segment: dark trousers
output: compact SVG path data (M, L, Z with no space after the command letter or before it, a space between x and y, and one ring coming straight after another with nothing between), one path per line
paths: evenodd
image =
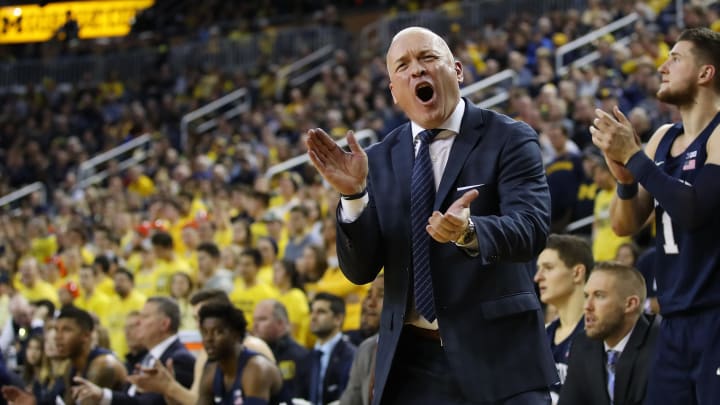
M496 403L481 403L465 397L462 393L451 369L439 340L430 336L424 336L413 331L413 327L405 326L401 335L381 401L382 405L427 404L460 405L547 405L551 403L548 389L523 393ZM479 380L478 384L488 383Z
M720 310L714 309L695 314L663 318L656 348L654 360L648 376L647 404L687 405L707 405L720 403L720 331Z

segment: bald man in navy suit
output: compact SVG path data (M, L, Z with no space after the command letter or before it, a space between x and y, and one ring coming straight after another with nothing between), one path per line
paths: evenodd
M350 131L347 137L350 149L344 152L322 129L311 129L306 140L310 160L327 182L342 195L338 211L337 250L341 268L348 279L359 284L371 282L383 267L385 271L385 299L381 319L373 397L373 404L550 404L549 387L558 380L544 328L543 318L532 280L532 261L543 248L549 230L549 196L536 133L529 126L492 111L481 109L460 97L459 84L463 78L462 63L456 61L444 40L426 28L410 27L395 35L386 57L393 99L411 119L364 152ZM427 183L418 180L430 171ZM427 214L417 207L427 203ZM422 193L423 184L433 185Z

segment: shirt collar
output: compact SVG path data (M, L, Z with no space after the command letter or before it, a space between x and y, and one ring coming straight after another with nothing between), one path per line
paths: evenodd
M465 103L464 99L460 98L453 112L450 117L438 127L442 129L451 131L455 134L459 134L463 116L465 108ZM430 128L423 128L418 124L411 121L411 129L414 140L419 133L427 129L432 129Z
M178 334L174 334L159 343L151 349L150 349L149 353L154 359L159 360L163 354L172 343L178 338Z
M634 331L634 326L618 343L618 344L613 347L610 347L604 340L604 347L606 352L609 350L614 350L621 354L626 346L633 331Z
M338 342L339 342L343 335L340 331L336 335L329 340L323 344L316 343L315 345L315 349L321 351L325 354L329 354L333 349Z

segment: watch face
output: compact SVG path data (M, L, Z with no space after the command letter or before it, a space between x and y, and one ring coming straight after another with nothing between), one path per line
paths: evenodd
M474 234L474 224L471 219L469 222L468 226L465 231L456 242L457 243L463 245L470 243Z

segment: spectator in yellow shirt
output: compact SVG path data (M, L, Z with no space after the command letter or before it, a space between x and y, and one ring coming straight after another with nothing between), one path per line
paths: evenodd
M313 294L324 292L337 296L343 299L345 303L346 312L343 325L342 330L352 330L360 327L361 303L367 292L370 284L362 285L357 285L349 281L344 275L338 266L329 267L325 251L322 247L313 245L304 247L302 261L306 269L316 274L320 274L322 265L326 267L325 271L322 271L322 276L312 287Z
M98 275L96 270L92 267L85 266L80 269L80 285L81 295L74 301L75 306L88 312L93 315L95 315L103 326L107 325L107 316L111 306L111 299L105 294L97 289L97 283Z
M264 299L275 298L276 294L272 286L267 285L258 279L259 268L262 262L261 255L257 249L251 248L243 251L238 261L237 275L245 284L236 284L229 298L234 305L243 311L251 331L252 315L256 304Z
M155 267L155 255L151 248L144 247L140 249L140 262L138 270L134 275L134 283L135 289L145 296L152 296L156 295L155 281L156 275L154 271Z
M132 193L144 198L151 196L155 193L155 185L152 179L144 174L141 166L137 165L129 167L126 174L127 190Z
M259 270L258 276L260 280L269 285L274 285L273 278L273 268L274 264L278 259L278 246L274 239L270 237L262 237L258 239L256 246L262 257L262 264Z
M114 271L116 268L117 264L112 262L108 256L103 255L95 256L95 260L92 267L95 269L96 279L96 289L111 299L115 294L113 276Z
M125 328L126 324L126 318L129 318L131 313L139 311L145 305L146 297L134 288L134 278L131 272L124 268L120 268L115 272L114 279L114 287L116 295L112 305L107 315L107 327L110 338L110 344L113 351L120 357L125 356L132 351L128 344Z
M193 330L197 328L197 323L193 316L192 307L189 298L194 291L192 281L187 273L177 272L172 275L171 279L170 296L176 300L180 310L180 330Z
M174 252L174 241L169 233L162 231L158 231L151 237L151 241L155 258L155 264L153 271L155 286L155 295L163 295L168 296L170 292L170 277L176 272L180 271L191 275L191 270L188 263Z
M277 300L283 304L287 310L290 327L290 331L294 339L303 345L307 346L309 337L309 303L306 295L302 288L300 276L293 261L283 260L281 261L276 261L274 265L274 283L279 292Z
M82 260L82 264L91 265L94 261L94 255L92 251L88 246L88 239L86 231L84 227L80 225L70 225L65 231L61 240L62 242L63 251L69 251L75 249L79 250L80 256Z
M38 216L30 219L27 225L27 237L30 241L30 254L41 262L53 256L57 252L58 246L57 240L55 235L50 233L49 231L47 222L44 216Z
M59 305L59 300L57 292L53 286L41 278L39 272L39 265L37 260L31 256L21 261L19 270L20 278L20 282L17 288L18 292L22 295L29 301L37 301L43 299L47 299L57 306Z
M615 194L616 186L616 182L610 171L604 158L601 157L596 159L596 163L593 174L593 178L598 187L598 193L595 198L593 231L592 244L593 257L596 262L614 260L618 249L623 244L631 241L631 238L626 236L617 236L612 229L610 218L610 203Z

